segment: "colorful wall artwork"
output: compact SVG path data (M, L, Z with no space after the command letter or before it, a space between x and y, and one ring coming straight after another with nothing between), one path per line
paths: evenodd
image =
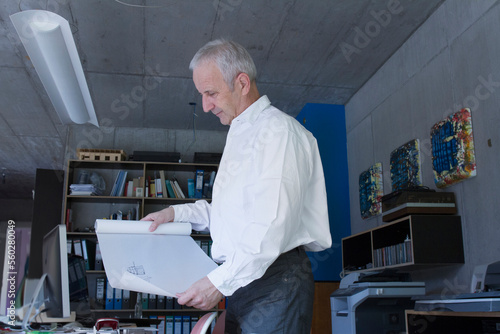
M439 188L444 188L476 175L476 167L472 127L471 112L469 108L465 108L451 115L446 119L435 124L431 130L432 160L435 184Z
M376 163L367 170L361 173L359 179L359 185L360 207L361 215L364 220L374 216L381 214L382 210L381 199L383 195L382 164L380 163Z
M410 141L391 152L390 159L390 167L392 186L392 192L400 190L422 185L421 168L419 142L418 138Z

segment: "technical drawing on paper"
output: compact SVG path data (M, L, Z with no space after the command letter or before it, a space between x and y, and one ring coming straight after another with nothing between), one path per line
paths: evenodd
M146 276L146 274L143 265L135 265L134 261L132 264L132 265L127 268L127 272L128 272L146 281L150 282L151 278L152 277Z

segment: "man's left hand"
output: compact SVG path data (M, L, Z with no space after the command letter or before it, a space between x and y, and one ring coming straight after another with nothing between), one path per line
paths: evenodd
M185 292L176 294L178 298L178 304L194 307L198 309L207 310L214 308L218 303L224 296L220 292L211 282L208 278L209 277L205 277L192 284Z

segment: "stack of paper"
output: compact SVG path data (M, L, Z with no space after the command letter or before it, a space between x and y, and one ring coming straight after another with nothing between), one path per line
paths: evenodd
M70 187L70 195L84 195L88 196L93 195L101 195L102 193L101 189L97 188L94 184L71 184Z
M110 284L113 288L117 288L146 293L175 297L177 293L183 292L195 282L204 277L217 267L216 263L209 257L205 253L191 237L191 223L169 223L160 225L154 233L148 231L151 222L141 221L96 220L95 227L104 266Z

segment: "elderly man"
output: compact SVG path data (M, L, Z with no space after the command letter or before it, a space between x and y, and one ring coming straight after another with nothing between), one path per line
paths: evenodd
M148 215L142 219L152 221L150 229L154 230L160 224L173 221L190 221L196 230L209 230L213 239L212 258L221 265L185 291L177 295L180 304L206 309L214 307L224 296L228 297L226 316L226 333L309 333L311 327L314 283L310 262L305 251L320 251L331 247L331 242L323 170L315 138L294 119L272 106L267 96L260 96L256 83L256 69L250 54L239 44L224 40L217 40L208 43L197 52L190 64L195 85L202 96L204 112L211 112L219 118L222 124L230 126L225 147L213 188L212 203L202 200L193 203L177 205Z

